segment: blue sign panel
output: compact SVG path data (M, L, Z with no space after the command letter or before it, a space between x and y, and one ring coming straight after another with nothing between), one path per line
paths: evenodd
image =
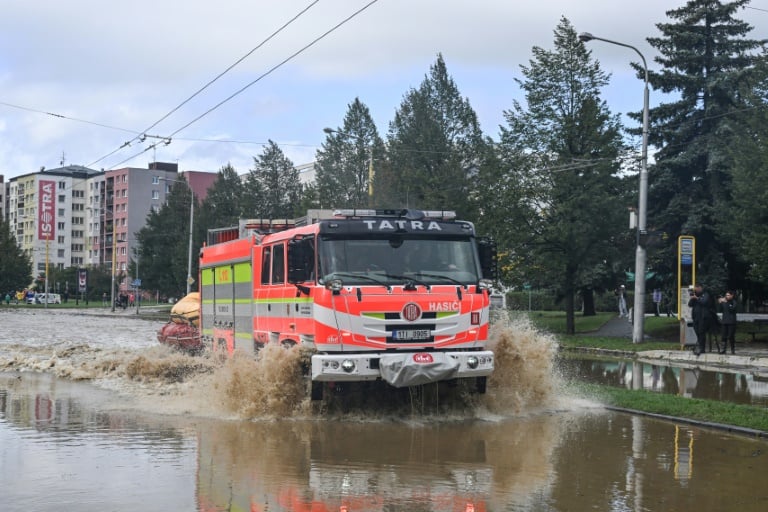
M692 254L681 254L681 264L686 265L692 265L693 261L693 259Z

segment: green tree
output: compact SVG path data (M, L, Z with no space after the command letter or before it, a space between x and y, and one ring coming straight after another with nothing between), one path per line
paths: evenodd
M604 284L605 274L609 274L616 247L626 235L626 201L622 179L618 177L623 146L618 116L612 115L600 95L600 88L608 84L608 76L581 43L569 21L563 17L555 30L553 51L534 46L529 66L521 66L524 79L516 81L525 93L525 107L516 101L512 109L504 112L507 125L501 129L500 153L504 172L482 179L486 186L498 183L486 193L500 196L494 204L496 210L485 213L506 243L507 263L522 270L519 274L528 281L544 280L565 299L568 333L574 333L574 298L578 289L590 296L591 289Z
M162 295L179 298L185 294L188 263L190 194L189 189L184 183L177 182L171 187L166 202L157 212L150 211L145 226L136 233L139 246L140 269L143 290L157 290ZM192 277L197 276L198 260L197 256L202 240L197 231L193 241L192 260ZM135 273L135 261L132 268Z
M768 146L764 143L768 137L768 110L761 108L753 110L738 130L739 136L735 138L731 148L730 155L733 160L731 190L733 201L732 205L719 211L717 215L722 222L721 229L726 235L743 261L749 263L748 277L764 284L768 282L768 207L768 188L761 186L768 174Z
M199 220L196 224L198 235L202 240L208 229L237 225L240 218L251 216L244 205L244 188L243 181L230 163L219 170L217 177L208 191L207 195L200 208Z
M733 16L750 2L743 0L725 2L714 0L690 0L682 7L667 11L669 22L657 24L662 36L649 38L648 42L660 53L654 60L663 67L660 72L651 72L649 79L652 87L676 98L651 110L650 144L661 149L655 154L656 164L649 176L649 227L667 232L669 244L648 260L660 269L667 264L666 273L672 275L675 258L675 242L679 234L696 235L699 272L711 287L742 285L745 270L727 238L719 236L724 211L731 207L730 172L733 162L728 147L733 141L734 127L742 122L742 111L750 107L751 92L758 80L758 51L765 42L746 38L752 27Z
M32 277L32 264L30 259L17 243L15 238L11 233L10 223L4 219L0 219L0 291L4 298L5 293L23 290L31 283Z
M265 218L292 218L301 213L299 209L302 201L302 186L298 173L290 159L286 157L280 147L274 141L270 140L260 155L254 158L255 168L250 171L246 181L247 194L257 202L253 206L255 216Z
M341 128L328 135L317 155L316 181L319 198L323 207L334 207L357 208L370 206L369 192L371 185L371 171L376 169L376 164L382 161L384 154L384 145L371 116L368 107L356 98L349 106Z
M455 82L449 75L442 54L437 59L418 89L412 89L407 92L389 127L388 137L389 164L377 172L375 194L378 203L396 207L408 206L429 209L446 209L457 210L464 219L473 217L471 198L475 192L473 181L484 155L485 143L476 114L467 99L462 98Z

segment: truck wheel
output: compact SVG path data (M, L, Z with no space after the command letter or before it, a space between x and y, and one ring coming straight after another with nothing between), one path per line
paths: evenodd
M477 377L476 380L476 389L477 393L481 394L485 394L486 393L487 381L487 377Z
M316 382L312 381L311 384L311 401L319 401L323 399L324 386L322 382Z

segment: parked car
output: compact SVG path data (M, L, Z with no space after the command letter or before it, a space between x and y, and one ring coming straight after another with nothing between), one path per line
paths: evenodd
M34 303L39 304L61 304L61 298L60 294L54 293L47 293L49 294L41 293L37 293L34 298Z

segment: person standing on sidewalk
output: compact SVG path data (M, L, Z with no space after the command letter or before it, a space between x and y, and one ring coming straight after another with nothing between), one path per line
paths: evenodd
M662 299L662 293L660 289L656 288L655 288L652 295L652 298L655 305L655 316L658 317L660 316L660 310Z
M697 356L706 351L706 337L711 328L712 322L712 312L714 303L708 291L704 290L702 284L696 284L693 293L690 297L688 305L691 309L693 323L693 327L697 337L697 347L693 350Z
M726 342L730 341L731 354L735 354L735 334L737 322L737 305L733 290L727 290L725 296L718 299L719 306L722 312L721 324L722 328L721 338L722 344L722 349L718 352L725 355L727 348Z
M615 292L618 297L619 317L621 318L628 317L628 313L626 299L626 289L624 285L621 285Z

